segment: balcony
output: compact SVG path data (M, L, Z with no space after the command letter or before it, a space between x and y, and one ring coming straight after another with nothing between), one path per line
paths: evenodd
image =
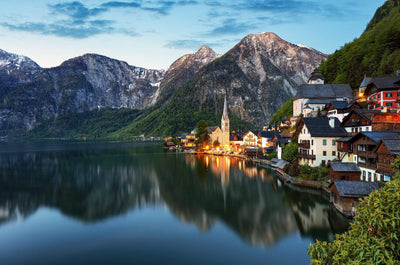
M314 160L316 159L316 156L315 155L303 154L299 153L298 156L300 158L302 158Z
M309 149L310 147L310 143L298 143L298 147L300 148Z

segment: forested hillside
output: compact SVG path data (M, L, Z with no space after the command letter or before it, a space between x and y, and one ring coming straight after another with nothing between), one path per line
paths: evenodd
M319 67L325 78L325 83L348 83L354 88L358 88L364 76L383 76L394 75L396 71L400 69L400 0L387 0L385 4L378 9L366 28L363 34L352 42L347 44L342 48L331 55Z

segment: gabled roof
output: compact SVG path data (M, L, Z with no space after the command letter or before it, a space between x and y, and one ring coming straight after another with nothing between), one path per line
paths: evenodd
M353 98L352 90L349 84L302 84L299 89L297 93L295 99L306 98Z
M332 99L324 99L312 98L314 99L309 99L304 103L305 105L310 104L330 104L332 101Z
M364 78L361 83L360 86L360 88L366 87L372 78L373 77L364 77Z
M339 172L360 172L360 170L357 164L356 163L352 163L348 162L349 163L335 162L331 162L330 165L334 171Z
M262 138L271 138L271 139L275 137L276 136L277 138L281 138L280 133L281 132L275 131L261 131L261 133L260 134Z
M213 132L219 128L219 126L210 126L206 128L208 129L207 130L209 134Z
M384 144L389 151L391 155L396 155L400 153L400 138L398 137L394 138L382 138L379 143L376 149L377 150L380 145L383 144Z
M347 136L347 133L345 129L341 126L340 121L336 118L334 118L334 127L332 128L329 124L329 122L330 118L324 117L311 117L309 118L303 118L304 125L306 126L312 137L343 137Z
M344 137L336 140L338 142L348 142L354 137L350 136L346 136L348 137Z
M353 115L353 111L355 113L366 120L371 123L372 121L372 117L376 114L382 113L381 112L380 110L376 110L358 109L354 109L343 119L342 124L345 124L349 118ZM353 122L346 125L348 126L357 126L359 125L359 121L355 121Z
M399 132L381 131L383 132L378 131L375 131L371 132L361 132L354 136L353 137L351 140L352 142L357 139L361 137L361 136L365 136L372 140L376 143L380 143L378 142L383 138L394 138L399 137L400 133Z
M356 181L343 181L336 180L334 183L341 197L349 197L358 198L368 196L372 191L376 190L380 187L379 186L378 182Z
M347 101L343 101L333 100L332 102L331 100L331 105L332 105L334 109L347 109L351 107L355 104L357 104L356 101L353 100L349 102Z
M400 78L395 76L388 76L384 77L376 77L372 78L368 84L368 86L374 86L379 89L390 89L394 88L396 89L400 89L400 87L397 83L396 85L395 83L400 80Z

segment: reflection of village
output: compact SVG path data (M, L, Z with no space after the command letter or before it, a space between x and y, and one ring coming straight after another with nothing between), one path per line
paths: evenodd
M220 186L223 196L225 211L231 210L228 206L232 204L227 200L238 197L242 200L240 209L236 209L238 230L234 228L245 240L257 245L269 245L274 244L287 235L298 232L303 236L332 241L335 233L340 233L347 230L349 222L332 207L328 199L321 191L306 189L296 186L283 184L274 175L273 171L258 165L253 162L226 156L193 156L187 155L184 160L195 169L197 163L204 163L209 170L212 178L220 179ZM242 184L250 193L240 193ZM252 230L244 229L245 224L251 224ZM248 182L243 182L243 177L247 178ZM251 195L251 199L245 197Z
M101 222L114 216L138 209L150 207L166 207L183 222L195 224L201 231L207 231L219 222L227 226L244 240L252 244L265 246L274 244L288 235L299 233L303 236L323 240L332 239L334 233L343 232L347 228L348 222L331 209L327 200L318 193L314 194L283 185L267 170L246 161L230 157L214 156L173 155L163 154L162 159L154 159L131 152L122 152L117 156L125 158L109 162L109 151L85 150L74 154L72 159L61 152L55 153L37 153L0 156L0 224L21 220L33 214L42 207L50 207L83 222ZM15 170L24 167L27 171ZM14 172L12 177L8 177L10 172ZM25 172L35 172L31 176Z

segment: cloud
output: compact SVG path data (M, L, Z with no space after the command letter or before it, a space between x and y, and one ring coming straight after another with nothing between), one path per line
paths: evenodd
M244 33L247 31L256 27L256 25L250 22L240 22L237 20L233 18L229 18L229 19L224 20L220 26L216 27L209 32L204 35L212 36L231 35L232 35Z
M109 20L95 20L91 21L88 21L83 24L77 25L68 21L60 21L57 23L27 23L17 24L1 23L0 25L14 31L22 31L39 33L45 35L51 35L61 37L67 37L77 39L82 39L106 33L120 33L133 36L138 36L135 32L123 29L118 29L113 26L114 22Z

